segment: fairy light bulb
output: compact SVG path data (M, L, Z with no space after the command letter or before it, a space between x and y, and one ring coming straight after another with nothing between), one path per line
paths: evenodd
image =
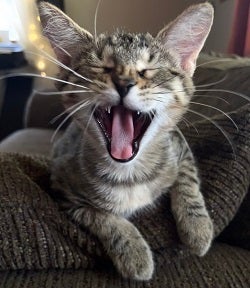
M34 32L30 33L29 34L29 39L31 42L35 42L38 38L38 34Z
M32 22L29 26L29 29L32 31L36 30L36 25L33 23Z
M44 61L40 60L37 62L37 68L41 71L45 69L46 65Z

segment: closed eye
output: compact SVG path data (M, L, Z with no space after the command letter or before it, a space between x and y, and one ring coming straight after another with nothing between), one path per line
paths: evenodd
M114 68L113 67L97 66L91 65L93 66L90 66L94 72L99 73L109 74L113 72Z
M142 70L137 72L138 74L141 78L145 78L145 77L147 70L148 69L144 69Z
M176 71L172 70L169 70L170 73L174 76L180 76L180 73Z
M103 72L106 74L108 74L112 73L114 68L112 67L103 67Z

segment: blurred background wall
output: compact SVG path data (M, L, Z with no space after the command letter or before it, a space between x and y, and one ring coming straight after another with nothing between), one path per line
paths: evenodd
M133 32L143 32L148 31L154 35L166 24L173 19L187 7L193 4L205 1L185 0L102 0L100 4L97 20L97 32L113 31L115 27L121 27ZM226 52L229 42L233 21L233 14L236 0L215 0L210 2L215 6L215 18L213 27L210 35L206 43L205 50L208 51L212 50L220 52ZM94 15L98 0L64 0L65 12L77 22L81 26L93 33L94 29Z

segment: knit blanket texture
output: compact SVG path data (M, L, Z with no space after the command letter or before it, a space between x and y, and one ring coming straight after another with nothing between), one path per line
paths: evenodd
M68 271L81 271L76 279L85 279L81 287L168 287L166 286L176 273L195 265L200 272L187 273L186 278L193 277L192 273L200 274L197 281L206 281L201 285L179 286L174 284L170 287L250 287L250 251L240 249L237 253L230 245L219 244L216 238L209 254L202 258L192 256L179 240L167 195L160 198L155 206L137 214L130 219L143 235L153 251L156 268L154 278L146 284L134 281L121 279L116 273L97 238L89 234L87 230L73 222L58 206L50 187L50 180L49 159L39 156L30 156L22 154L6 153L0 153L0 271L9 271L29 271L50 271L46 275L55 271L65 271L59 273L73 273ZM230 240L239 237L243 248L249 249L250 238L249 222L243 236L237 227L241 226L236 224L233 232L229 224L235 216L248 192L250 181L250 105L248 104L229 115L237 125L237 130L230 119L224 115L215 117L212 121L203 121L195 123L195 127L185 128L184 133L197 161L202 182L202 190L208 210L214 223L216 237L225 233L225 238ZM234 273L240 273L242 281L242 286L228 286L222 282L221 286L213 286L214 282L208 280L208 274L214 276L220 269L227 269L222 273L228 273L235 262L234 254L244 263L243 268L239 265L234 269ZM65 278L67 286L40 286L39 276L32 286L19 286L23 287L80 287ZM231 259L230 266L225 265L218 268L217 257L225 260L227 255ZM96 270L93 283L87 283L86 276ZM101 286L99 281L109 278L108 286ZM12 287L1 281L8 281L0 276L1 287ZM231 283L239 283L230 274ZM249 211L250 205L248 200L248 207L244 211ZM207 272L213 265L213 272ZM226 233L227 229L231 229L230 233Z

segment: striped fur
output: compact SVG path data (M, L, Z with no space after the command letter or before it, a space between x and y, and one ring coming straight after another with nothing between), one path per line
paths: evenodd
M99 238L118 271L125 277L141 280L147 280L151 278L154 269L153 258L149 247L138 230L128 220L131 214L151 205L163 193L167 193L169 187L174 186L171 195L172 208L181 240L197 255L204 255L212 243L213 227L200 190L200 183L196 166L191 152L177 127L178 122L186 111L194 90L191 77L194 70L196 59L210 30L213 16L213 10L210 4L206 3L190 7L172 23L161 31L156 38L148 34L134 34L117 31L110 35L102 34L95 39L87 32L79 27L75 23L56 8L43 2L40 6L40 14L45 34L51 42L59 61L71 68L75 74L61 67L59 77L63 80L83 86L89 93L70 94L73 86L65 83L58 84L58 90L70 92L62 97L66 109L72 109L73 120L63 136L54 146L52 158L52 180L53 188L59 191L58 201L71 217ZM108 109L117 105L121 105L132 111L139 111L143 117L153 118L142 137L136 156L125 163L113 160L107 148L107 142L95 118L96 109ZM124 89L116 83L129 80L133 84L123 96L119 90ZM86 78L76 77L80 74Z

